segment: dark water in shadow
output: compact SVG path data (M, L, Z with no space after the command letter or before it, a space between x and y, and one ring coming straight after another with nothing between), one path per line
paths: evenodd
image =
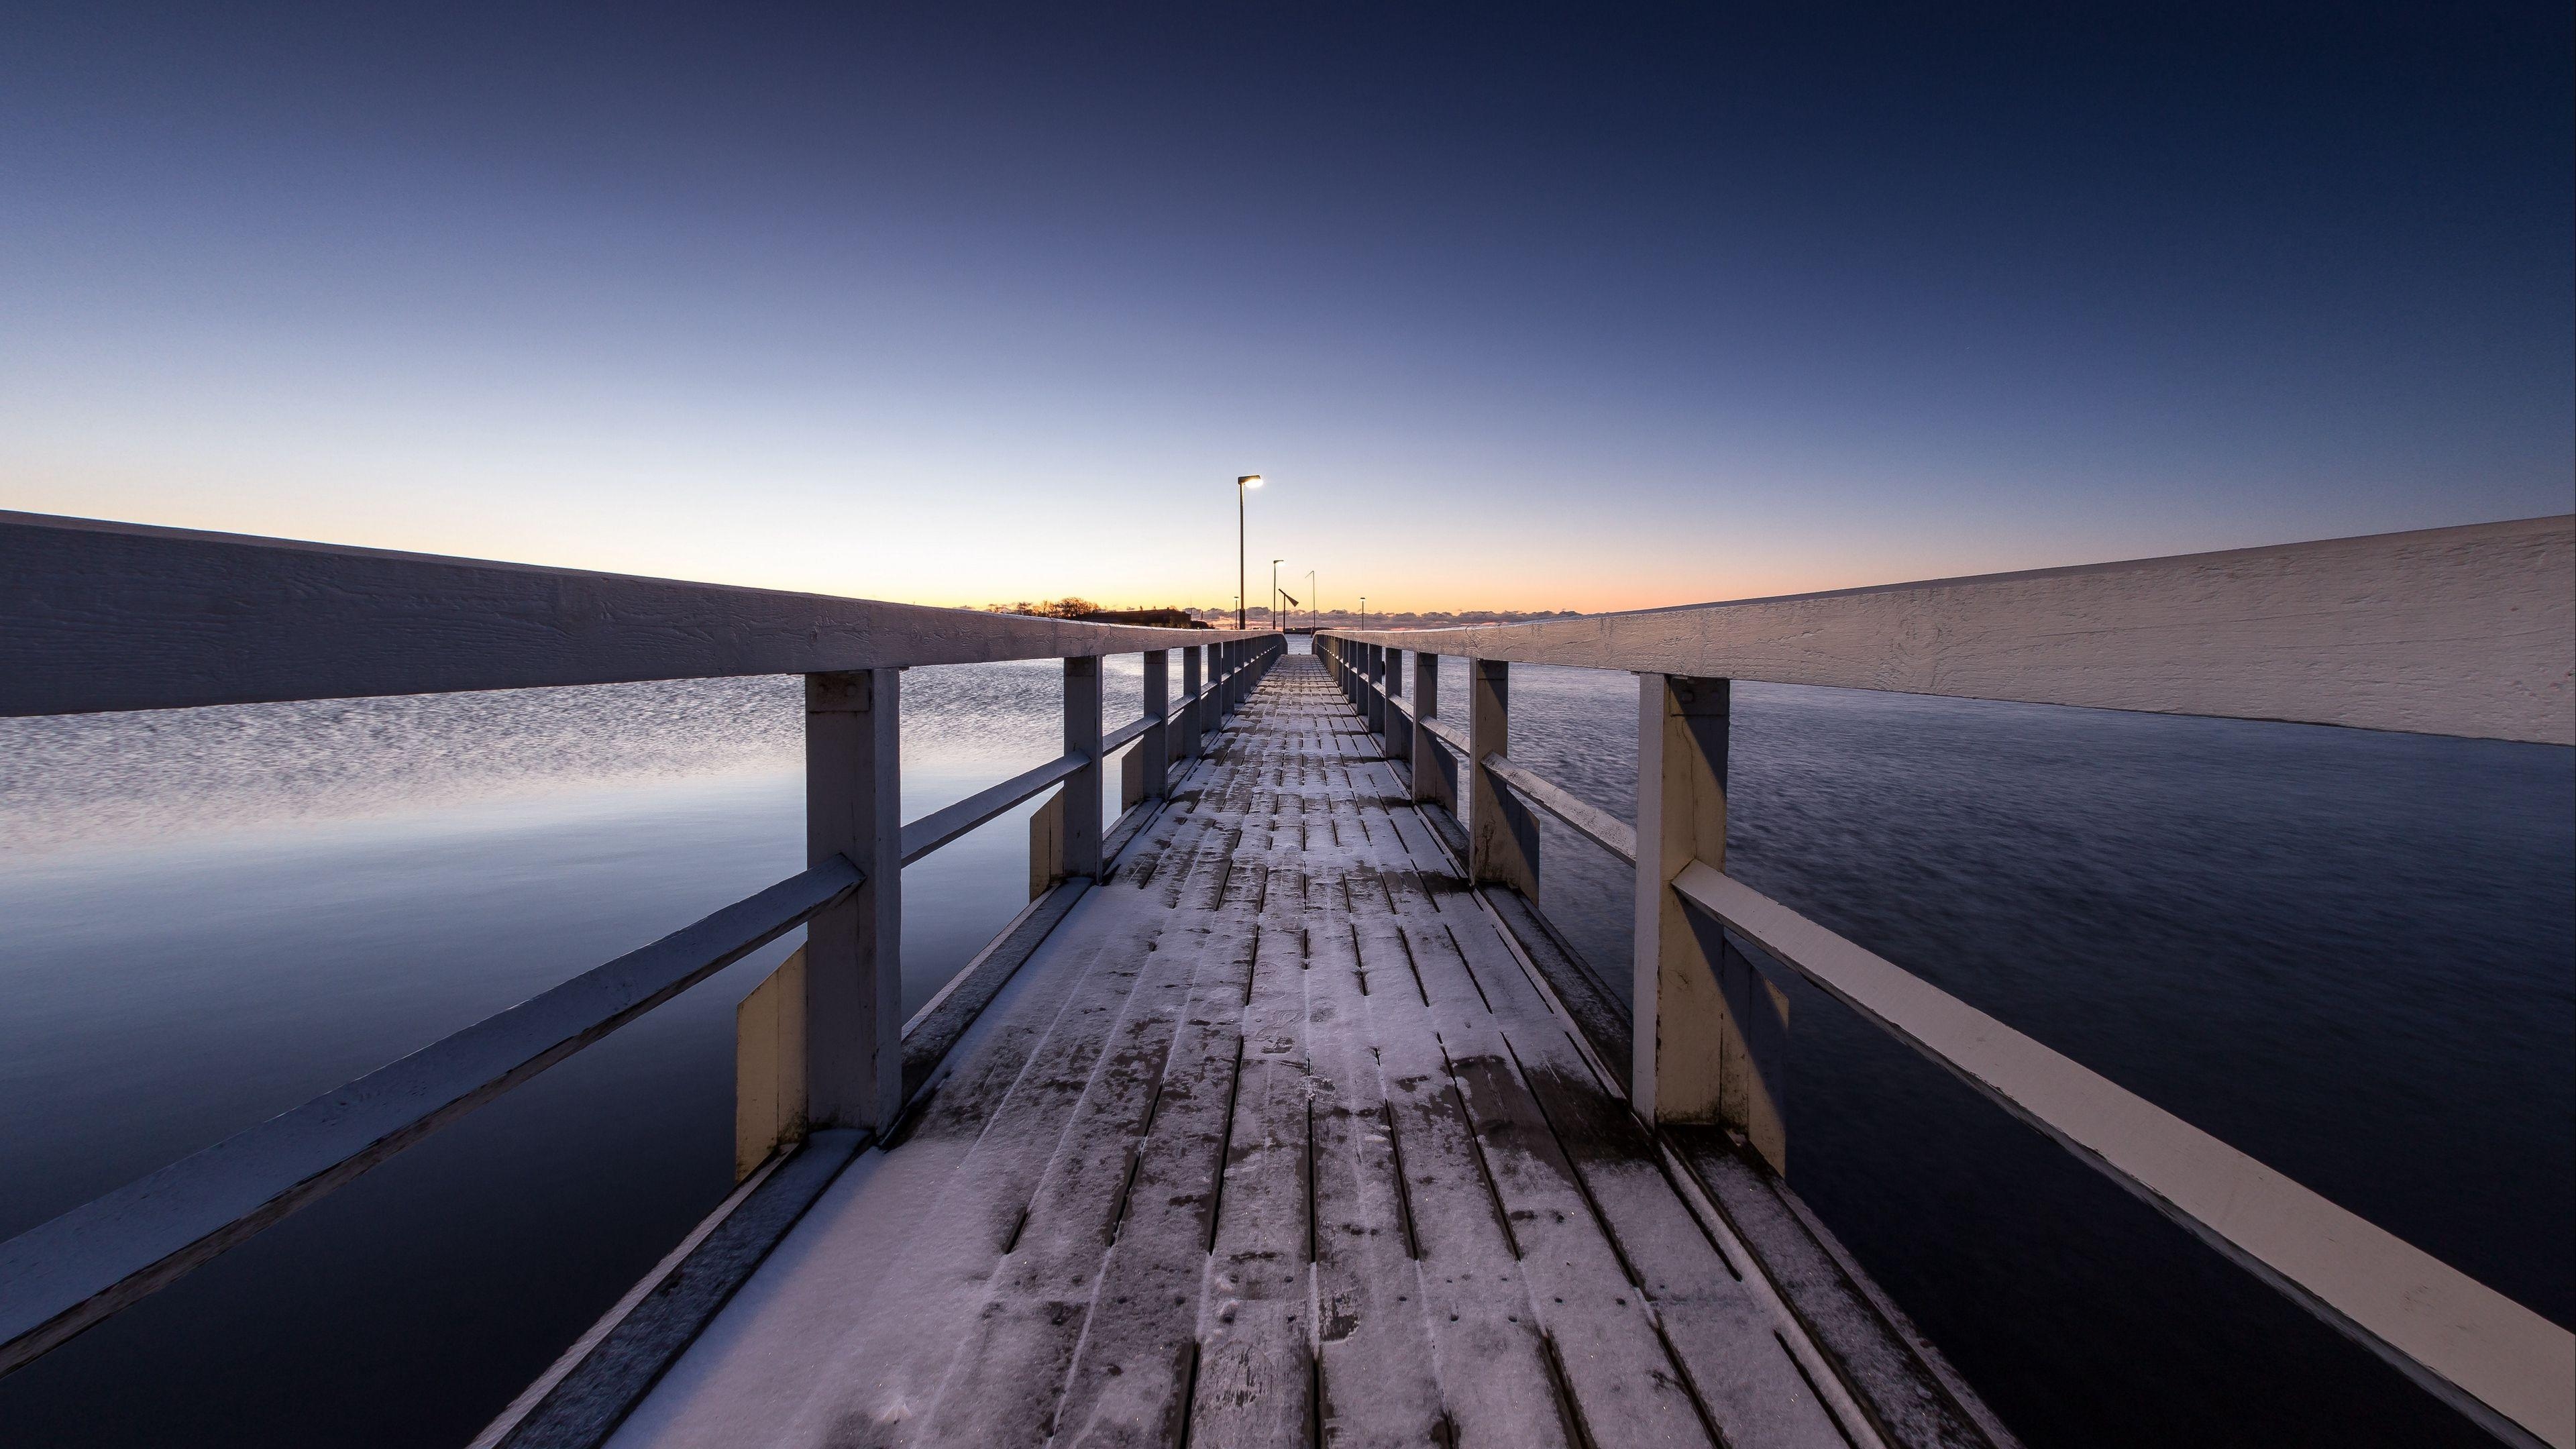
M2576 1202L2576 793L2567 750L1749 686L1739 690L1732 867L1758 885L2565 1323L2576 1309L2568 1225ZM798 692L787 679L0 722L0 1234L12 1233L646 941L801 866ZM781 942L0 1385L0 1444L461 1444L730 1187L731 1008L791 943ZM1986 1103L1811 990L1793 986L1792 1180L2033 1445L2477 1442L2403 1382ZM1048 663L906 674L907 816L914 816L1057 752L1058 672ZM906 872L907 997L921 1001L1025 900L1025 817L1017 812ZM1626 816L1633 681L1576 671L1517 670L1515 755ZM1623 983L1628 872L1577 838L1550 833L1545 905ZM1132 718L1141 690L1133 659L1111 661L1108 720Z
M1730 777L1731 872L2556 1320L2576 1320L2576 760L2559 748L1825 690L1738 685ZM1793 980L1789 1177L1797 1188L2017 1431L2035 1445L2484 1443L2485 1439L2371 1358L1822 993ZM1513 757L1633 822L1636 684L1630 676L1522 666L1513 672ZM1624 995L1629 967L1631 869L1548 820L1542 850L1543 907ZM1449 661L1442 698L1463 700L1464 673Z

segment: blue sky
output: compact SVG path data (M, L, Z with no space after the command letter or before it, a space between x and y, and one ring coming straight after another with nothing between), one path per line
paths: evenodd
M1319 574L1328 607L1632 607L2567 511L2576 492L2576 175L2567 8L1878 7L1586 12L1262 7L980 10L232 7L164 13L88 5L27 12L0 62L0 506L941 603L1079 593L1117 603L1224 603L1232 591L1233 475L1256 470L1251 554Z

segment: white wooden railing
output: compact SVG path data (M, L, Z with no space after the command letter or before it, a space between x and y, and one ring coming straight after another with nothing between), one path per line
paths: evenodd
M1647 1121L1723 1123L1775 1166L1785 1161L1786 1129L1776 1099L1786 1032L1779 997L1739 953L1714 948L1702 922L1722 926L1953 1073L2509 1442L2576 1446L2576 1336L2104 1078L1725 874L1729 684L1735 678L2576 745L2576 518L2564 517L1508 626L1319 634L1317 648L1392 757L1409 763L1415 801L1463 815L1470 878L1538 901L1538 810L1637 867L1630 1104ZM1635 828L1509 758L1509 668L1512 662L1633 671L1640 682ZM1437 664L1444 653L1467 659L1466 728L1444 717Z
M906 1107L905 1021L900 1010L901 868L1052 788L1031 877L1075 892L1102 874L1115 832L1103 818L1104 763L1126 746L1141 763L1138 814L1160 805L1173 767L1201 753L1283 647L1282 636L1104 625L677 582L0 512L0 717L782 673L805 675L808 869L691 925L0 1244L0 1374L21 1366L789 931L804 927L795 1016L803 1068L780 1137L834 1128L883 1133ZM900 673L906 667L1040 658L1064 660L1063 755L911 823L900 821ZM1102 730L1101 658L1131 652L1144 656L1144 712L1136 722ZM1184 661L1180 696L1170 698L1167 659L1176 648Z

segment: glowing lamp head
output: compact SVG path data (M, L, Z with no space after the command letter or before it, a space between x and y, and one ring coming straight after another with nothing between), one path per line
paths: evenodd
M1263 479L1261 475L1245 475L1238 478L1238 485L1245 488L1257 488L1262 485Z

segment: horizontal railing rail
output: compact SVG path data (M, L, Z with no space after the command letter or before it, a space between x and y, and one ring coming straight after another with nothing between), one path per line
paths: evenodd
M806 927L797 1000L781 1010L802 1034L807 1072L788 1131L842 1124L880 1132L903 1110L899 938L900 870L1050 788L1061 787L1053 835L1031 839L1033 883L1103 873L1102 768L1122 748L1145 755L1143 811L1160 807L1173 761L1193 759L1285 646L1280 635L1102 625L0 513L0 717L781 673L806 675L808 871L0 1244L0 1374L21 1366L789 931ZM910 666L1052 658L1065 661L1065 753L907 824L897 824L899 671ZM1144 717L1102 734L1099 658L1133 653L1146 658ZM1169 651L1184 661L1178 707L1167 708Z
M0 717L991 662L1122 654L1278 636L1101 624L0 512Z
M1539 842L1531 810L1552 817L1638 869L1636 973L1629 1037L1630 1103L1648 1121L1721 1121L1776 1166L1786 1158L1777 1094L1786 1017L1735 951L1713 954L1682 917L1709 918L1976 1088L2505 1440L2576 1446L2576 1335L2199 1130L1725 874L1725 768L1732 679L2353 726L2565 745L2576 740L2576 519L2561 518L1513 626L1319 633L1315 647L1392 758L1410 761L1414 802L1459 813L1469 877L1538 900ZM1640 675L1636 827L1509 758L1509 662L1626 670ZM1466 729L1445 721L1433 697L1444 652L1467 658ZM1415 653L1411 705L1401 700L1405 652Z
M1399 631L1328 630L1343 642L1490 660L2184 714L2321 723L2413 732L2576 745L2576 673L2567 646L2576 609L2576 515L2532 520L1519 624Z
M967 797L902 827L902 862L908 866L1078 772L1091 763L1091 755L1067 754Z
M1415 722L1417 727L1443 743L1461 759L1466 758L1469 748L1468 736L1446 720L1436 717L1425 717L1417 716Z
M0 1244L0 1373L19 1366L347 1182L433 1131L570 1056L851 895L865 877L837 857L366 1075Z
M1502 755L1487 755L1484 762L1487 769L1525 801L1544 810L1574 830L1610 851L1624 862L1633 865L1636 859L1636 832L1633 827L1539 775L1513 764Z
M2571 1411L2566 1390L2576 1379L2576 1339L2547 1319L2099 1075L1704 863L1693 863L1672 884L1685 899L2284 1292L2494 1429L2497 1416L2563 1442Z

